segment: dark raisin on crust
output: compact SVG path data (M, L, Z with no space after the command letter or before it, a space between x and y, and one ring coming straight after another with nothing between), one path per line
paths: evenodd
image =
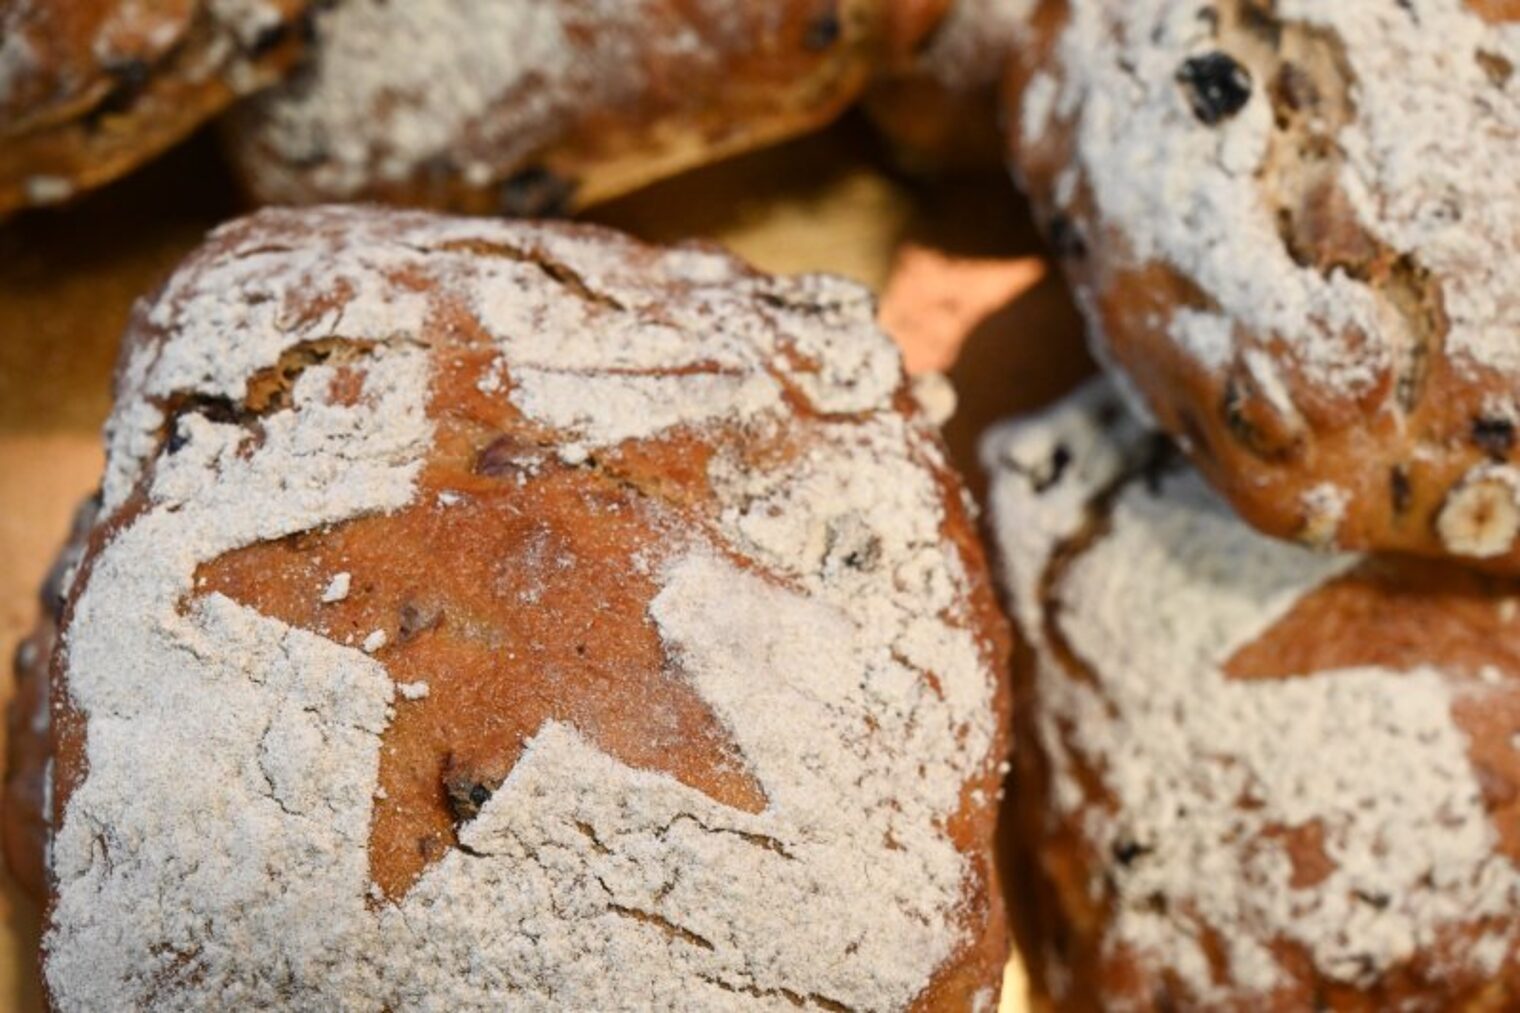
M1390 495L1393 508L1396 515L1402 515L1408 510L1412 495L1412 489L1407 470L1403 465L1393 467L1390 473Z
M564 178L543 167L534 166L520 170L502 183L499 192L499 204L503 213L513 216L559 216L568 212L576 187L575 182Z
M1143 479L1147 491L1152 495L1159 495L1165 478L1172 472L1180 468L1183 460L1180 450L1171 439L1158 434L1151 438L1145 450L1143 460L1138 469ZM1179 818L1185 814L1185 809L1179 809Z
M1115 842L1112 848L1113 858L1122 866L1129 867L1136 861L1152 851L1152 848L1129 839L1122 839Z
M1080 260L1087 255L1087 244L1080 228L1066 214L1058 212L1050 217L1046 227L1047 240L1052 250L1060 257L1065 259Z
M1106 431L1111 430L1127 417L1123 407L1117 400L1106 400L1097 407L1096 416L1099 427Z
M473 820L500 786L501 780L473 776L464 770L446 773L445 788L450 806L458 822L462 824Z
M1495 460L1505 460L1514 448L1516 438L1515 423L1507 418L1480 416L1472 419L1471 434L1473 443Z
M807 26L803 41L804 48L811 52L819 52L829 49L838 41L842 33L840 21L837 12L832 10L817 17Z
M1033 486L1035 492L1042 493L1058 484L1071 463L1072 457L1070 450L1065 444L1058 444L1054 449L1046 467L1042 474L1036 477Z
M260 30L246 47L246 54L255 59L268 54L290 38L294 27L291 23L283 22L277 22Z
M1237 114L1251 98L1252 80L1249 71L1231 56L1218 50L1187 59L1178 71L1177 80L1184 87L1193 112L1203 124L1213 126Z
M1392 899L1387 893L1372 893L1358 889L1353 891L1354 896L1359 900L1378 910L1386 909L1390 904Z
M149 82L150 66L141 59L131 58L112 63L106 68L113 80L112 87L89 113L87 119L92 128L105 118L122 114L130 109Z

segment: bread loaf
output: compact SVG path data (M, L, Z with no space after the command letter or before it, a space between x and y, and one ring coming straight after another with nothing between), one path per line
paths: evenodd
M1015 823L1028 874L1026 953L1034 976L1059 1010L1504 1010L1520 1004L1520 584L1434 562L1315 552L1264 537L1243 524L1160 437L1129 421L1113 388L1099 381L1043 416L996 429L984 444L1002 572L1026 651L1017 655Z
M927 26L911 0L555 0L531 3L490 0L346 0L316 18L317 51L303 75L250 105L229 129L232 151L249 189L261 201L289 203L367 199L485 213L544 214L575 210L693 166L821 126L856 99L875 70Z
M52 669L52 839L44 972L56 1008L437 1008L994 1009L1007 945L992 839L1005 745L1007 639L960 490L861 288L828 277L766 277L707 247L654 249L606 231L337 208L265 212L219 229L138 312L125 340L100 511L67 589Z
M0 216L22 207L57 203L118 177L173 144L242 95L274 81L291 67L305 40L307 0L11 0L0 8Z
M1455 557L1508 573L1520 568L1520 400L1520 296L1520 78L1520 7L1460 0L1343 0L1337 3L1045 0L1011 80L1011 139L1017 167L1085 304L1098 352L1127 379L1135 397L1249 521L1268 533L1325 546Z

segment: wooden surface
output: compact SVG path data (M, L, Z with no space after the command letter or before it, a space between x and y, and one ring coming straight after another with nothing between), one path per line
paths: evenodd
M990 421L1049 401L1089 371L1075 312L1046 260L1022 204L1001 174L926 182L894 175L861 124L850 119L827 133L668 181L587 215L653 241L714 239L765 269L784 272L823 270L855 278L883 294L882 320L903 344L910 369L947 371L959 392L960 409L945 429L953 454L977 492L983 485L974 457L975 437ZM134 298L152 289L209 228L241 210L211 142L202 136L140 173L65 210L29 214L0 227L0 561L0 658L8 659L35 617L35 591L68 524L74 504L92 490L100 471L98 429L109 407L116 343ZM6 873L0 883L0 1007L29 1012L41 1008L35 969L39 913ZM1022 973L1012 964L1003 1013L1024 1010Z

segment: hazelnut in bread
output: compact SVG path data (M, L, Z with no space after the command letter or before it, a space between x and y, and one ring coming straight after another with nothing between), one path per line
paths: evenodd
M56 1008L618 1009L623 1008L993 1010L1007 946L992 840L1005 745L1007 637L961 491L861 288L832 278L763 276L710 247L651 248L601 228L461 219L364 207L265 212L220 228L137 313L124 342L100 511L68 586L52 666L52 842L43 974Z
M1520 1005L1520 584L1435 561L1321 553L1263 536L1244 524L1162 438L1128 419L1112 386L1097 381L1044 415L995 429L983 444L1001 570L1024 648L1016 660L1014 816L1028 880L1026 955L1039 988L1063 1011L1511 1010Z
M28 206L57 203L118 177L172 145L245 94L279 79L292 65L305 41L308 0L9 0L0 6L0 215Z
M1010 78L1010 138L1015 164L1084 303L1097 352L1124 375L1135 397L1247 520L1268 533L1330 547L1452 557L1513 574L1520 564L1520 166L1520 5L1474 0L1351 0L1265 3L1258 0L1043 0Z
M344 0L316 17L316 50L302 75L246 106L227 131L231 149L247 187L260 201L286 203L365 199L482 213L545 214L575 210L688 168L816 128L831 120L857 97L876 68L927 26L911 0L415 0Z

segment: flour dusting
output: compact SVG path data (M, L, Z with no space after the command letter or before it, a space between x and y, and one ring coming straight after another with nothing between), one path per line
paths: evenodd
M1053 762L1052 795L1058 818L1073 825L1094 854L1134 856L1106 866L1114 910L1108 947L1129 946L1147 968L1177 972L1200 1003L1271 992L1291 975L1271 946L1282 939L1303 946L1323 976L1359 986L1430 948L1443 929L1493 919L1465 959L1478 974L1492 975L1520 941L1520 874L1498 848L1463 732L1451 716L1459 679L1439 670L1344 669L1279 680L1227 679L1222 667L1308 594L1354 567L1360 557L1317 553L1260 536L1240 522L1194 473L1178 470L1135 475L1149 437L1121 415L1112 389L1098 381L1042 417L1002 426L984 441L996 532L1019 623L1035 650L1039 747ZM1292 867L1281 832L1318 827L1332 871L1307 885ZM1067 560L1060 556L1107 490L1115 489L1098 539ZM1227 993L1211 971L1202 926L1216 931L1234 991ZM1096 804L1077 768L1096 774L1113 805ZM1050 629L1058 628L1088 679L1057 653ZM1042 467L1057 453L1068 461L1057 476Z
M47 985L59 1009L288 1007L393 1010L490 1007L775 1009L904 1009L969 942L972 865L944 831L966 783L996 768L995 671L968 609L969 574L946 534L939 445L925 423L899 414L901 367L858 288L831 279L767 279L706 250L654 251L604 231L332 208L302 213L271 211L220 229L139 315L108 432L107 517L120 525L82 569L61 665L69 701L87 724L87 771L65 802L52 856L58 896L45 939ZM543 426L569 464L590 467L596 454L682 433L711 439L717 449L699 482L717 502L646 563L659 588L648 610L672 665L719 717L768 800L758 814L727 807L668 776L623 765L562 720L539 727L503 783L404 897L388 902L370 881L367 851L381 754L393 715L429 694L427 681L392 683L372 634L347 645L287 626L218 594L195 595L196 568L241 547L412 505L434 446L433 376L466 339L497 355L496 381L470 390ZM316 341L357 348L349 360L305 363L283 404L252 410L249 382ZM309 593L328 603L355 593L346 573L322 574ZM757 467L743 447L792 440L798 451ZM363 376L359 398L339 396L343 370ZM469 340L441 320L472 316Z

